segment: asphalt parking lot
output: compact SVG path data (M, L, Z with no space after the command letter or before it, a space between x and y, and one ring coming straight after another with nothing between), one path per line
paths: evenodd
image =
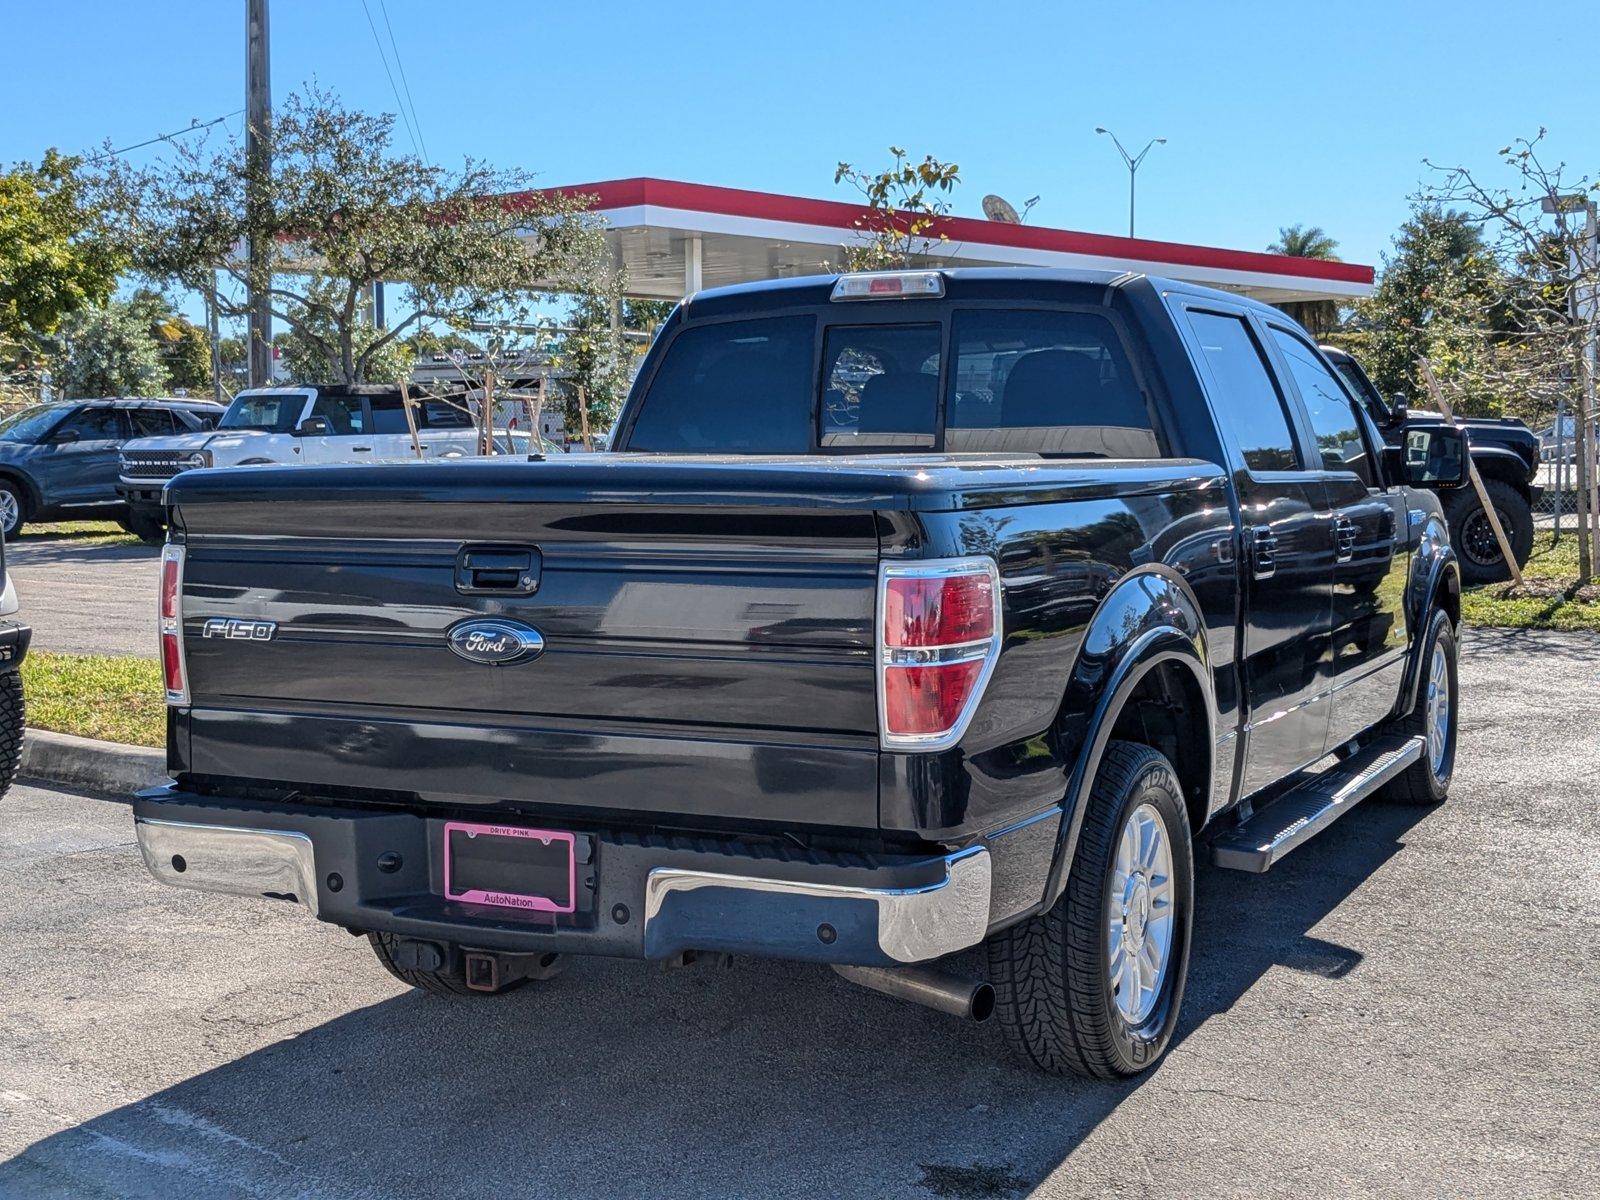
M16 585L22 605L21 615L34 629L33 647L53 652L155 657L157 646L156 591L159 575L159 546L82 543L71 538L26 538L5 548L7 568Z
M115 803L19 785L0 805L0 911L5 914L6 985L0 989L0 1197L43 1197L822 1196L1567 1196L1593 1193L1600 1156L1600 821L1593 781L1600 772L1600 637L1471 632L1466 642L1461 757L1452 801L1435 811L1368 803L1262 878L1201 869L1194 969L1178 1044L1149 1077L1113 1086L1037 1076L1004 1057L998 1034L852 988L822 969L752 961L664 975L634 962L576 961L558 979L509 996L453 1003L406 992L381 971L363 943L286 905L168 890L147 879L135 855L127 810Z

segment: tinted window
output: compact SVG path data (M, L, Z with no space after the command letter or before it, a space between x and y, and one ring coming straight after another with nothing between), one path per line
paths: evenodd
M814 322L811 317L785 317L696 326L682 330L666 348L661 364L641 402L625 448L629 450L686 453L805 454L812 448L810 435Z
M129 412L133 438L171 435L174 431L173 417L169 411L161 409L136 409Z
M1370 487L1374 485L1374 474L1352 402L1337 380L1303 341L1284 330L1272 326L1272 334L1287 363L1310 418L1324 468L1331 470L1356 472Z
M391 396L369 396L368 401L371 418L371 432L377 434L409 434L410 430L399 395Z
M324 417L329 421L332 435L348 435L366 432L362 403L359 397L319 395L313 405L310 415Z
M860 325L830 327L825 344L823 366L824 386L821 445L867 449L933 447L935 439L941 333L938 325L894 326Z
M54 405L31 406L0 421L0 440L33 442L48 432L61 415L61 408Z
M279 432L292 431L298 423L306 398L300 394L282 394L240 393L229 406L218 424L219 429L252 429Z
M80 409L58 426L51 436L57 437L69 431L75 432L79 441L118 441L125 437L122 414L116 409L106 407Z
M1111 323L1097 314L1006 311L963 311L954 317L955 368L946 414L945 448L952 451L1000 451L1143 458L1160 456L1160 449L1145 402Z
M470 413L465 409L443 400L427 400L416 407L420 427L434 429L469 429L474 427L474 421Z
M1220 418L1227 424L1240 448L1246 466L1257 471L1301 469L1285 407L1262 354L1245 322L1237 317L1191 310L1187 315L1207 361L1217 390L1214 400Z

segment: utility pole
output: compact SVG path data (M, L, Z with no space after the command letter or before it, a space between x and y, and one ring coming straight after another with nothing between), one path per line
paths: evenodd
M273 163L270 136L271 110L268 0L247 0L247 77L245 154L247 174L246 206L251 228L260 229L268 222L271 199L265 189ZM248 340L249 381L255 387L272 382L272 333L270 247L252 236L247 246Z

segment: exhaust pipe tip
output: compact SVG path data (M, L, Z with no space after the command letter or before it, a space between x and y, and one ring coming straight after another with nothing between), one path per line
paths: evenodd
M975 988L972 995L969 1015L970 1019L978 1023L986 1022L993 1015L996 1002L995 988L986 981L980 981Z
M896 968L868 967L834 964L833 970L849 982L893 997L922 1005L944 1013L980 1023L988 1020L993 1014L996 1000L994 988L987 981L958 977L921 965Z

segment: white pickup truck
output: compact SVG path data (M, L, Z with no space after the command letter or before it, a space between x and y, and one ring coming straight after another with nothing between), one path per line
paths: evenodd
M131 440L122 449L118 491L129 505L129 526L144 539L158 542L164 534L161 495L165 483L181 471L203 467L260 464L349 463L410 460L416 457L399 387L387 385L339 385L252 389L238 393L214 430ZM414 406L421 457L431 459L471 456L476 452L476 431L470 414L458 406L423 397Z

